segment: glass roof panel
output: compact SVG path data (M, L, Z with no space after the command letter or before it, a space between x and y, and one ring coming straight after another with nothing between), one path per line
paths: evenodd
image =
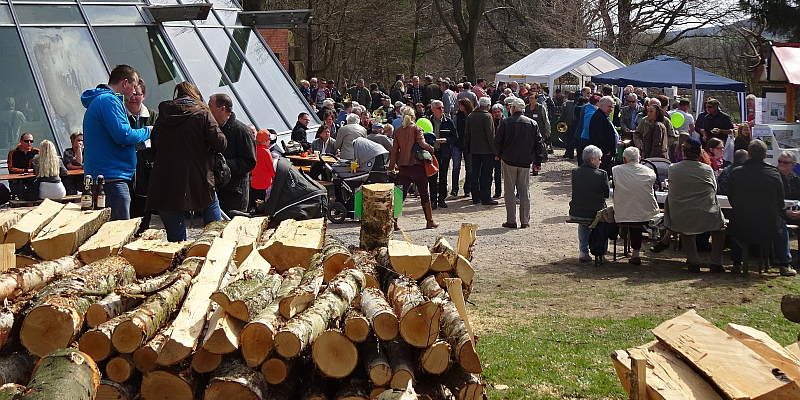
M239 26L243 25L238 17L239 11L231 10L218 10L216 9L214 10L222 21L226 26Z
M0 24L13 24L13 19L10 14L10 11L8 5L0 5Z
M87 17L92 24L120 24L124 25L137 24L144 24L144 21L136 6L127 6L101 5L95 6L89 5L84 7Z
M85 23L77 5L15 5L14 8L18 19L21 24L81 24Z
M176 0L150 0L148 1L152 4L165 4L169 5L170 4L178 4L178 1Z
M83 0L80 2L84 3L101 2L105 3L107 2L112 3L110 2L127 3L145 3L144 0Z

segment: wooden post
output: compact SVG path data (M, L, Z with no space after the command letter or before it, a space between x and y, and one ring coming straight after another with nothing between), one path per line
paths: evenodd
M394 184L384 183L377 183L362 186L363 206L361 221L360 240L361 247L366 250L372 250L376 248L388 246L389 241L392 237L393 233L394 201Z
M647 362L646 357L642 354L640 349L631 349L630 353L631 365L631 371L630 380L631 384L630 397L631 400L647 400L647 395L646 391L647 387L646 380L646 372Z
M796 86L791 84L787 84L786 89L786 123L795 123L795 92Z

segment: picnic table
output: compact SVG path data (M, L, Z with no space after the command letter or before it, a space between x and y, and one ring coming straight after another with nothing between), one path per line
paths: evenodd
M37 177L32 173L27 173L19 174L16 173L12 174L0 174L0 180L4 180L11 181L33 178ZM80 176L84 175L84 169L77 169L75 170L68 170L68 176L75 176L80 175Z
M731 209L732 207L727 196L723 195L718 195L716 196L721 208L726 209ZM668 196L668 191L656 191L655 193L656 199L659 204L665 204ZM784 199L785 208L790 209L800 209L800 201L795 200ZM614 191L611 187L609 196L613 199Z

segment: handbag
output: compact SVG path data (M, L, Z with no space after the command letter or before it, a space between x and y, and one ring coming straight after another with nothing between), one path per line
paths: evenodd
M214 152L214 166L213 170L214 174L215 186L217 188L223 187L229 183L231 179L231 171L222 153Z
M427 177L430 177L436 174L439 170L439 166L438 161L435 156L432 155L430 161L428 160L423 161Z

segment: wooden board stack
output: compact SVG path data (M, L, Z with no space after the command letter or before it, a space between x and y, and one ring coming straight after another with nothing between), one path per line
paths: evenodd
M139 221L108 222L108 211L82 211L43 202L39 211L0 213L3 236L25 263L0 270L0 378L0 399L55 398L86 399L298 399L363 400L379 398L479 400L483 398L482 368L467 315L465 298L472 284L471 255L476 226L464 224L456 248L440 237L428 247L393 241L370 252L327 235L325 220L285 221L275 230L267 229L268 220L237 217L232 221L211 223L195 242L167 243L162 232L150 230L135 238Z
M800 355L792 352L792 346L783 347L764 333L753 328L729 323L723 331L698 315L693 309L684 314L663 323L652 331L658 340L624 351L619 349L610 355L622 385L634 400L671 400L684 399L713 400L718 399L787 400L800 398Z

